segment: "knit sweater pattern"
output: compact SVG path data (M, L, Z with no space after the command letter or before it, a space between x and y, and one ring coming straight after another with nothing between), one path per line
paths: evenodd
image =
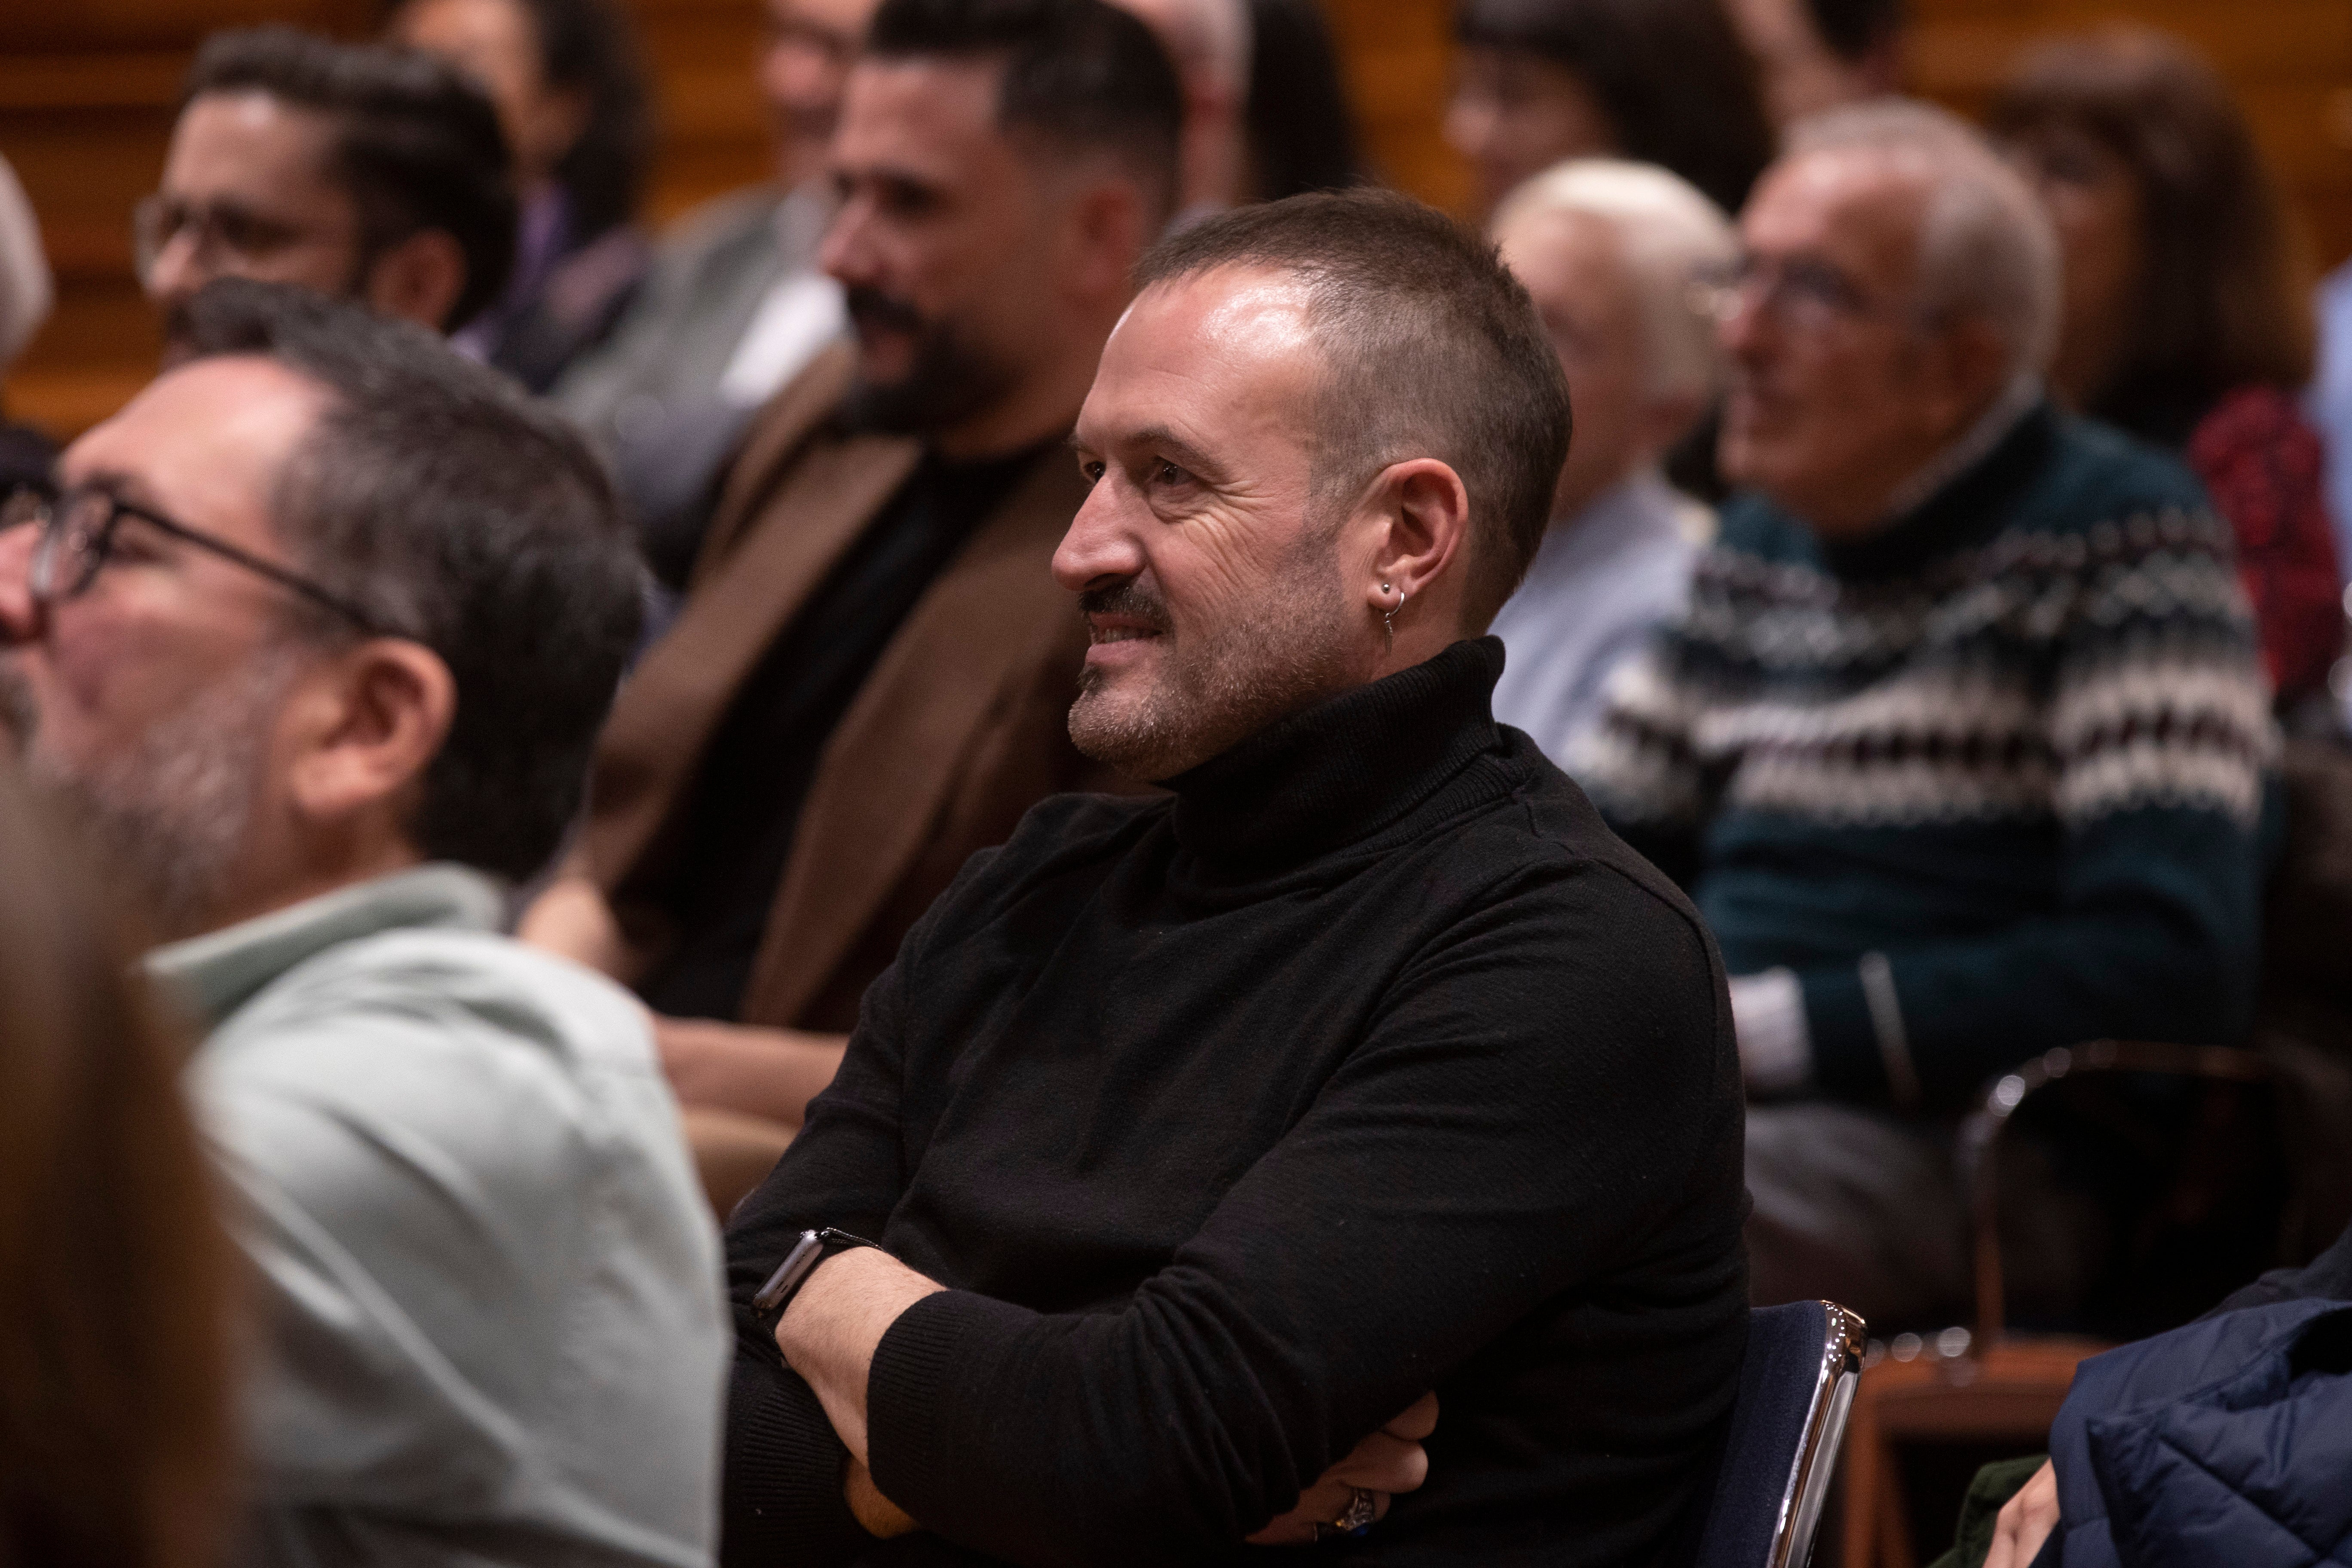
M2257 816L2274 740L2250 611L2235 574L2231 533L2187 470L2158 449L2041 405L2023 416L1990 453L1905 517L1861 541L1828 542L1759 495L1736 497L1696 573L1690 612L1619 675L1607 716L1569 764L1620 832L1691 888L1735 975L1787 966L1801 983L1817 1091L1835 1099L1916 1109L1958 1105L1993 1076L2043 1050L2100 1037L2223 1041L2241 1030L2251 1009L2258 937Z

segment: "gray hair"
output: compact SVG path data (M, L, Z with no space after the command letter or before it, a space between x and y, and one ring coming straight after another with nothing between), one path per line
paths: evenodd
M1916 100L1888 99L1840 107L1798 121L1787 133L1787 158L1830 153L1874 157L1920 172L1930 189L1917 252L1919 303L1933 320L1976 319L1990 324L2008 344L2011 374L2042 372L2055 348L2061 316L2061 264L2058 240L2044 206L2025 181L1974 127L1948 111Z
M1695 286L1735 259L1738 244L1728 219L1718 206L1691 184L1660 166L1623 160L1594 158L1566 161L1528 180L1504 199L1490 229L1497 240L1520 222L1553 215L1579 215L1604 223L1616 237L1635 293L1642 325L1645 390L1652 397L1707 399L1719 386L1724 364L1715 321L1695 294Z

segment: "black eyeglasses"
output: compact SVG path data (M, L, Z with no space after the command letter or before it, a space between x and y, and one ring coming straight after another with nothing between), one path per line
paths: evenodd
M371 636L394 636L358 605L290 570L92 485L60 490L43 485L20 486L0 500L0 532L30 522L42 529L30 566L28 587L35 602L46 607L77 597L88 590L108 561L122 519L129 517L246 569L299 595Z

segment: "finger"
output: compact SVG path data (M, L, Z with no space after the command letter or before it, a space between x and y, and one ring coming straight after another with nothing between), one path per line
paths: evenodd
M1381 1429L1393 1436L1415 1442L1425 1440L1434 1430L1439 1410L1437 1396L1432 1392L1423 1395Z
M1327 1479L1370 1490L1396 1492L1416 1490L1426 1479L1428 1468L1425 1449L1419 1444L1393 1437L1383 1432L1368 1435L1347 1458L1327 1473Z
M1247 1543L1260 1545L1292 1545L1311 1542L1315 1538L1315 1524L1335 1519L1349 1504L1354 1489L1328 1476L1300 1494L1296 1506L1245 1539Z

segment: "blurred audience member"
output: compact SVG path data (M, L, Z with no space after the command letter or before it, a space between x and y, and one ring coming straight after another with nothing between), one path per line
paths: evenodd
M682 589L709 512L718 475L757 408L847 330L840 287L817 267L817 249L835 206L824 163L839 111L844 81L874 0L766 0L766 36L755 76L769 111L778 165L772 184L725 195L688 215L664 241L642 289L607 343L575 361L552 390L555 401L583 426L610 456L650 563L665 583Z
M1113 0L1147 24L1169 55L1184 94L1184 119L1180 148L1179 223L1222 210L1248 196L1244 180L1247 171L1246 113L1251 79L1253 12L1248 0Z
M1677 618L1687 602L1691 561L1710 523L1704 510L1670 487L1659 459L1711 406L1721 384L1721 358L1712 317L1696 296L1702 282L1723 273L1737 246L1726 216L1687 183L1655 166L1592 159L1557 166L1511 195L1496 216L1493 232L1507 265L1530 291L1570 385L1575 433L1552 504L1552 522L1522 583L1489 628L1505 643L1508 658L1492 701L1496 719L1525 730L1555 762L1569 756L1570 739L1598 719L1606 679L1660 624Z
M713 1194L739 1194L763 1173L835 1068L861 997L913 923L976 849L1002 841L1036 798L1103 778L1075 751L1065 728L1087 636L1051 581L1046 563L1087 489L1063 443L1128 293L1127 271L1173 212L1181 89L1147 26L1098 0L884 0L850 79L831 163L845 204L824 245L824 265L845 285L859 350L830 353L770 404L749 434L677 623L633 675L599 748L590 816L572 870L532 910L526 933L625 978L661 1015L665 1059L689 1112Z
M2299 262L2284 205L2239 108L2219 76L2181 45L2151 31L2119 29L2042 47L2009 81L1990 110L1992 130L2037 183L2057 228L2064 258L2064 315L2050 379L2062 402L2183 454L2235 532L2239 570L2254 607L2266 665L2282 707L2321 691L2345 641L2338 565L2322 488L2322 449L2295 403L2314 367L2310 279Z
M47 319L54 299L52 279L44 251L37 220L11 166L0 156L0 378L5 375ZM5 407L0 407L0 493L26 481L46 478L56 451L47 437L32 427L7 423Z
M1364 180L1355 120L1326 19L1317 0L1251 0L1249 82L1246 96L1246 171L1243 185L1252 200L1276 200L1306 192L1343 188Z
M1110 337L1072 443L1092 485L1052 564L1093 636L1069 729L1088 753L1171 795L1042 801L1002 847L972 859L870 991L840 1077L729 1231L738 1326L724 1530L730 1563L1245 1563L1244 1548L1362 1537L1307 1561L1609 1568L1675 1561L1676 1521L1701 1500L1733 1397L1746 1329L1737 1059L1718 958L1689 901L1609 832L1576 787L1487 707L1502 651L1480 633L1541 538L1566 447L1568 390L1525 294L1477 237L1405 197L1364 191L1245 207L1182 230L1139 266L1140 294ZM885 1555L869 1537L925 1531Z
M2327 483L2340 573L2352 573L2352 261L2348 261L2326 278L2317 294L2318 347L2314 382L2308 395L2308 409L2326 440Z
M1725 0L1733 22L1761 72L1765 105L1774 124L1784 127L1827 110L1893 93L1901 86L1902 44L1908 19L1908 0Z
M394 39L450 61L483 86L495 104L512 154L520 210L511 277L488 310L456 334L459 348L511 374L534 392L545 392L575 357L604 340L631 300L650 260L650 251L635 220L652 142L648 95L632 34L612 0L394 0L388 31Z
M214 1213L213 1190L178 1085L181 1056L127 980L112 921L99 908L96 879L24 795L13 769L0 774L0 856L12 894L0 907L0 1563L44 1568L215 1568L231 1490L230 1250Z
M717 1489L713 1449L725 1353L714 1237L638 1006L605 980L498 935L504 880L525 879L549 858L578 802L586 757L636 630L638 570L600 468L568 427L421 331L297 289L224 280L183 311L184 360L66 452L59 491L10 497L0 534L0 697L30 772L76 805L126 871L161 947L148 963L207 1034L190 1070L238 1216L264 1318L246 1420L253 1508L241 1560L263 1563L699 1563L711 1550Z
M446 331L476 317L504 286L511 263L516 207L505 145L493 108L478 89L438 61L409 51L339 44L280 26L214 34L198 52L185 86L159 191L141 204L136 218L141 275L149 294L168 314L215 277L299 284L331 297L353 299L382 313Z
M1611 156L1660 164L1690 182L1727 211L1738 211L1773 152L1773 134L1762 110L1754 68L1716 0L1462 0L1454 21L1460 58L1444 123L1446 139L1474 167L1485 212L1523 182L1564 158Z
M2259 879L2253 830L2273 732L2227 523L2211 514L2195 479L2163 451L2050 409L2038 379L2059 331L2058 243L2033 192L1972 129L1929 107L1890 100L1803 121L1740 221L1744 255L1719 307L1730 368L1722 466L1742 486L1696 574L1691 611L1613 686L1610 715L1575 756L1579 777L1635 845L1686 877L1724 952L1751 1098L1748 1136L1751 1256L1759 1300L1828 1296L1886 1328L1950 1321L1967 1303L1946 1112L1997 1073L2046 1049L2097 1037L2224 1041L2243 1030L2253 1000Z

